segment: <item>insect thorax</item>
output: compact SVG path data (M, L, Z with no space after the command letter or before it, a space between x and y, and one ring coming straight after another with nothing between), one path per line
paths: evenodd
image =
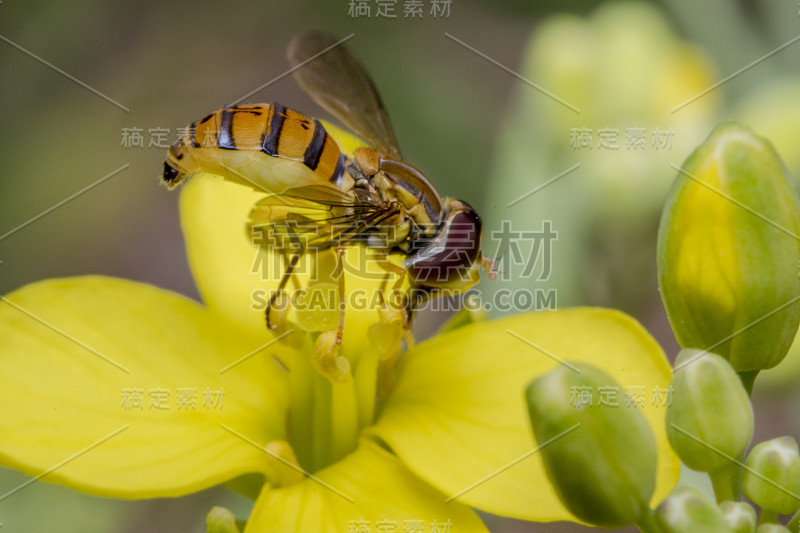
M421 242L430 239L436 233L436 226L430 219L422 203L405 189L399 186L381 170L369 175L359 164L355 157L346 168L353 180L351 192L358 206L364 206L355 208L364 210L364 221L370 220L370 211L381 214L376 216L371 225L366 222L363 241L371 248L388 251L398 251L407 255L419 248Z

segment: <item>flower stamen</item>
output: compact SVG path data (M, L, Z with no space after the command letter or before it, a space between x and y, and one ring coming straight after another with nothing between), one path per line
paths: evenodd
M298 483L306 477L303 469L299 464L296 456L292 447L288 442L281 440L276 440L268 443L265 447L265 451L270 457L268 478L274 483L279 486L286 486Z
M337 330L330 330L319 335L315 343L312 363L317 371L333 383L345 383L351 379L350 362L346 357L338 355L342 342L338 334Z

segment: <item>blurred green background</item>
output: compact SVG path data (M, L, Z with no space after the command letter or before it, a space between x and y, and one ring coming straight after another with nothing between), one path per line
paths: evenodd
M448 14L431 15L431 1L422 1L422 17L404 17L404 0L397 0L394 19L377 17L378 3L370 1L371 16L350 16L350 0L277 2L37 1L2 0L0 12L0 295L44 278L100 273L143 281L197 297L184 253L176 197L157 184L166 149L184 125L264 85L286 71L285 47L294 34L314 26L340 37L355 33L346 44L371 73L389 111L405 158L424 171L444 194L470 201L485 218L484 253L495 255L499 242L491 235L507 220L515 231L537 231L547 219L559 233L548 278L518 276L521 266L506 262L508 279L481 286L487 302L500 290L555 291L556 306L601 305L621 308L640 319L673 358L677 350L657 296L655 277L655 234L660 208L675 169L718 121L737 118L774 143L795 178L800 177L800 45L791 41L800 34L798 1L692 0L633 3L591 1L451 0ZM246 517L249 502L221 489L175 500L124 502L88 497L46 483L34 483L0 501L2 531L204 531L203 518L213 504L225 505ZM795 381L800 375L800 353L793 353L780 372L756 384L757 440L800 432ZM250 96L246 102L276 102L327 119L288 75ZM530 525L486 517L495 531L582 531L574 524ZM0 495L29 479L14 472L0 470ZM643 128L646 144L639 150L626 149L626 131ZM600 130L618 130L617 151L598 148ZM591 130L592 149L569 144L578 129ZM141 132L143 146L124 146L124 130ZM655 131L672 131L670 147L653 145ZM720 86L673 113L674 108L726 79ZM519 198L577 165L581 165L531 195ZM580 114L538 90L533 84L580 110ZM509 73L480 54L515 72ZM154 133L168 130L166 140Z

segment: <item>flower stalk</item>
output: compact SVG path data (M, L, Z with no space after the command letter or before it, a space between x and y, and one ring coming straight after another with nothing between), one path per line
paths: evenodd
M741 469L739 465L742 457L740 457L739 463L731 462L718 468L718 469L708 472L714 491L717 503L720 504L725 501L739 501L741 498L741 488L740 484L741 476Z
M649 509L643 513L639 521L636 522L635 526L643 533L664 533L657 521L655 512L653 509Z

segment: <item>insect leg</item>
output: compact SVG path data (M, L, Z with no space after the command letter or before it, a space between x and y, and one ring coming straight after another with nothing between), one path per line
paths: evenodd
M406 275L406 270L402 266L392 263L384 252L376 252L377 265L389 274L396 274L397 278L392 287L393 292L397 291L401 287Z
M280 294L284 291L285 287L295 268L302 254L295 254L291 259L287 265L284 273L275 292L271 296L266 309L266 323L268 331L277 329L277 324L273 324L271 318L271 312Z
M344 251L343 247L336 247L337 263L336 270L338 274L339 302L339 322L335 341L337 346L342 344L345 319L346 301L345 288L342 258Z
M301 288L298 280L296 276L293 276L294 272L293 271L291 276L290 276L294 290L298 290ZM291 259L285 255L283 256L284 268L288 270Z
M380 288L382 307L379 311L381 321L388 324L393 323L398 323L402 325L405 331L404 335L409 346L413 345L413 337L411 333L411 321L413 309L411 306L411 300L406 293L401 294L400 289L406 276L406 271L403 267L390 262L385 252L376 252L377 265L387 273L382 282ZM387 302L384 294L389 278L393 274L398 276L392 287L390 294L391 301Z
M398 296L398 292L405 278L406 271L402 266L392 263L388 258L385 252L376 252L375 254L377 265L385 271L386 275L383 280L380 287L381 299L385 306L386 302L384 295L389 278L393 273L398 276L391 289L390 295L393 299ZM395 305L401 302L391 301L391 304Z

